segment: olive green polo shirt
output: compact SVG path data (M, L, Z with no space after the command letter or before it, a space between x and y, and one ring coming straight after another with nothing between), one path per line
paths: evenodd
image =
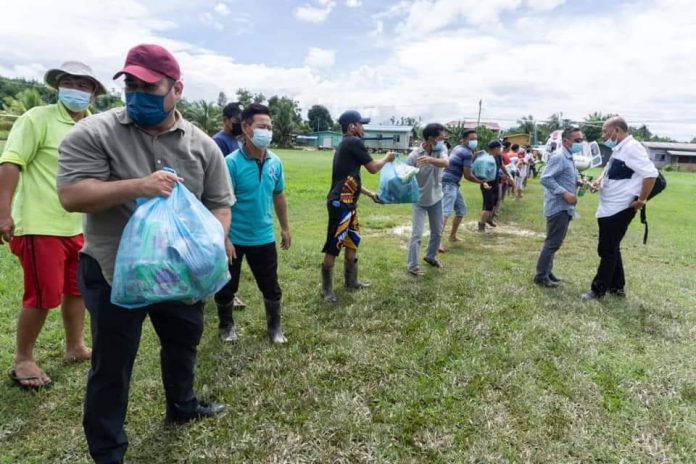
M151 135L133 123L125 108L117 108L88 118L77 124L60 145L57 183L59 187L90 179L113 181L145 177L158 170L167 167L173 168L183 180L184 185L210 210L231 207L235 202L229 175L220 149L210 137L176 112L176 123L172 128L156 135ZM85 214L84 225L85 244L82 251L97 260L107 281L112 281L115 258L123 229L135 209L133 201L96 213Z
M18 166L21 171L20 177L13 201L11 214L15 224L15 235L44 235L68 237L82 233L82 214L66 212L59 201L55 182L58 164L58 146L65 136L76 124L62 103L33 107L17 119L12 128L0 159L0 163L10 163Z

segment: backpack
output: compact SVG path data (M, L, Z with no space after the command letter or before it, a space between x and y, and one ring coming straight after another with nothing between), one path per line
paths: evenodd
M473 175L477 178L484 181L491 181L496 178L497 168L495 158L487 152L483 152L477 156L473 162L471 168Z
M655 181L655 183L647 199L648 201L662 192L667 187L667 183L662 173L658 171L658 175ZM646 209L647 205L644 205L640 213L640 219L641 223L645 225L644 231L643 245L647 244L648 230L647 216Z

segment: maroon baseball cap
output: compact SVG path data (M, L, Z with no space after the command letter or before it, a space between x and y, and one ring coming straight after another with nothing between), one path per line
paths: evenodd
M156 83L166 77L176 80L180 80L180 68L175 58L169 51L158 45L150 44L140 44L130 49L127 55L124 66L119 72L114 75L113 80L124 74L128 74L148 83Z

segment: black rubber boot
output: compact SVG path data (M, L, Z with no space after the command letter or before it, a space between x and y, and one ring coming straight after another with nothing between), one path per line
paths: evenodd
M358 262L357 257L354 261L344 260L344 268L345 286L350 289L361 289L366 288L371 286L371 284L366 282L358 282Z
M236 332L235 326L232 313L234 304L232 301L231 303L221 304L217 304L217 307L219 323L218 334L222 342L232 343L238 341L238 336Z
M322 285L322 289L321 293L323 298L325 302L333 304L339 302L333 290L333 267L325 267L323 264L321 268Z
M284 335L281 326L281 318L280 314L281 310L281 301L273 301L264 299L267 322L267 332L271 343L276 344L285 344L288 340Z

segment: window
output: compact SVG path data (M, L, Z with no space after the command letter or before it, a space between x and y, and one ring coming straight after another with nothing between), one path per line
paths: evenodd
M395 143L396 143L400 142L400 135L394 135L393 139Z

